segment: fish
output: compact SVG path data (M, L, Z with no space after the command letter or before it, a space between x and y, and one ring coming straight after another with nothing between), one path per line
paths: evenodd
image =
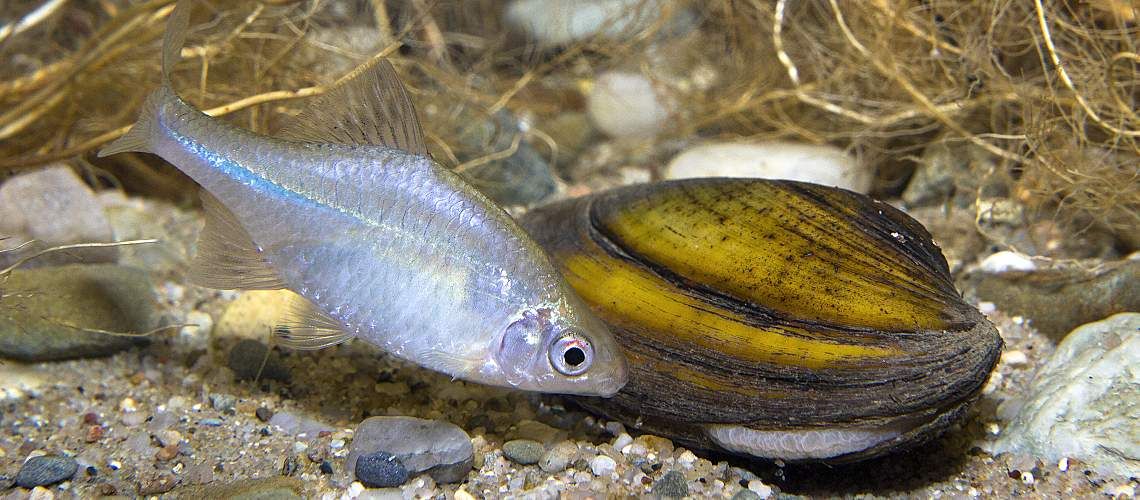
M625 357L606 326L573 291L540 246L505 211L430 156L412 103L390 62L382 58L343 77L276 135L258 134L211 117L184 101L173 88L170 75L179 58L189 21L189 5L183 0L172 11L162 47L162 86L147 97L138 120L127 133L99 152L99 157L130 151L157 154L200 184L206 220L190 270L192 282L212 289L289 289L303 298L279 329L277 342L296 349L320 349L359 337L397 357L462 380L522 390L607 397L616 393L629 378Z

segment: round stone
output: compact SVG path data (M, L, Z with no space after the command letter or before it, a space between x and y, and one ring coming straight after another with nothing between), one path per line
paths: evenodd
M19 486L25 488L33 488L37 486L46 486L67 480L73 477L78 469L78 464L73 458L60 456L47 455L34 457L26 461L17 474L15 482Z
M538 463L543 456L545 451L543 445L535 441L526 439L518 439L509 441L503 444L503 452L506 457L512 461L521 465L529 465Z

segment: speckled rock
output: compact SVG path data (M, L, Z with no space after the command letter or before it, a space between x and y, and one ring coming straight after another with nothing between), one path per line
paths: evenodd
M68 457L52 455L31 457L21 467L15 479L15 485L25 488L50 485L67 480L73 477L77 471L78 465L75 459Z
M1128 477L1140 477L1140 419L1140 313L1121 313L1100 321L1084 325L1070 333L1043 365L1031 385L1029 395L1020 410L1007 426L994 446L995 451L1034 455L1055 463L1065 457L1079 458L1095 469Z
M539 467L544 471L550 473L556 473L565 470L569 464L576 460L579 450L576 444L572 441L561 441L546 451L539 461Z
M539 462L544 454L545 450L542 444L533 440L521 439L508 441L503 444L503 452L506 457L516 463L523 465L531 465Z
M381 451L361 455L356 461L354 472L356 478L364 485L373 488L386 488L400 486L407 482L409 475L408 471L398 458L388 453Z
M244 479L222 484L212 484L188 486L175 489L170 495L177 499L192 499L221 498L232 500L290 500L302 498L303 488L301 483L297 478L281 477L271 477L263 479Z
M363 455L380 451L396 456L412 476L427 471L435 481L442 483L458 482L464 478L473 466L474 450L468 435L458 426L445 422L398 416L380 416L367 418L359 424L354 434L353 441L345 461L347 470L356 471L356 461Z
M655 496L666 498L681 498L687 496L689 492L686 480L683 473L676 471L670 471L663 475L653 486L652 491Z
M106 334L95 330L125 333L145 333L158 326L159 317L157 301L149 273L138 269L112 265L73 265L12 271L4 285L6 295L0 303L0 356L25 361L39 361L104 356L135 346L149 343L149 338Z

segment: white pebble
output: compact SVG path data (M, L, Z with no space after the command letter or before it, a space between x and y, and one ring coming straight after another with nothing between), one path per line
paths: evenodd
M754 492L762 499L769 498L773 492L772 488L758 479L753 479L748 482L748 489Z
M983 301L978 303L978 310L984 314L988 315L994 313L996 310L996 306L993 302Z
M677 461L683 466L687 469L692 468L693 464L696 462L697 458L690 450L686 450L678 457Z
M295 453L302 453L306 451L309 445L300 441L296 441L293 445L293 449Z
M342 439L335 439L330 442L330 449L337 450L343 448L346 442Z
M1001 273L1015 271L1025 272L1035 270L1036 266L1030 257L1026 255L1011 251L1000 251L985 258L980 265L982 271L990 273Z
M1111 493L1112 498L1117 499L1130 499L1136 497L1135 487L1130 484L1122 484L1113 489Z
M1028 359L1025 353L1019 350L1005 351L1001 356L1001 360L1006 364L1013 367L1018 367L1026 365L1028 363Z
M126 412L135 412L137 409L137 403L133 399L128 397L121 400L118 406L121 411Z
M615 439L613 443L613 448L617 450L622 450L633 442L632 437L628 433L622 432Z
M1029 485L1034 484L1035 480L1033 474L1027 471L1021 473L1021 480L1024 484Z
M599 455L590 460L590 466L591 470L595 476L606 477L613 473L616 469L616 464L615 460L605 455Z
M639 138L650 137L661 131L671 113L671 109L649 79L639 73L619 72L615 71L601 74L596 80L587 98L587 110L589 116L598 129L610 136L619 138L626 137Z
M365 488L362 483L358 481L354 481L348 488L348 494L350 498L355 498L359 496L364 492ZM458 498L458 495L455 496Z
M838 148L827 146L781 142L733 142L705 144L688 149L672 159L664 171L664 178L670 179L717 177L759 178L795 180L843 188L862 193L869 192L873 178L873 171Z
M454 496L455 500L476 500L476 498L470 493L463 488L465 487L461 487L455 491Z
M1058 462L1058 469L1062 472L1066 472L1069 467L1069 459L1066 457L1062 457Z
M658 22L664 12L670 12L657 0L514 0L506 8L504 17L510 25L523 31L540 44L546 46L566 45L577 41L599 37L612 40L624 38L623 35L634 34L651 27ZM677 16L667 28L680 31L687 16Z

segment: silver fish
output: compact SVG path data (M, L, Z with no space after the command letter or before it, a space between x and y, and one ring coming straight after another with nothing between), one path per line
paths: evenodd
M428 155L414 110L391 65L385 59L348 77L299 116L294 124L276 137L260 135L213 119L183 101L171 87L169 74L179 55L188 21L188 4L180 1L171 15L163 49L163 86L147 98L141 116L130 132L100 152L100 157L126 151L148 151L164 158L202 185L207 220L190 273L200 285L224 289L290 289L308 300L282 332L280 342L294 348L321 348L359 337L411 362L470 381L534 391L611 396L628 380L625 359L608 330L571 289L543 251L503 210Z

